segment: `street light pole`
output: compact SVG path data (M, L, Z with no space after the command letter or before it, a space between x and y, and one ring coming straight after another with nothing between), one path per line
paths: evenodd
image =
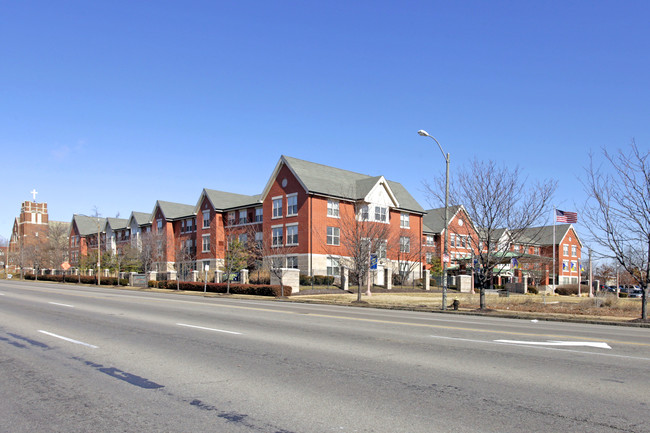
M443 281L442 304L442 310L446 310L448 282L447 275L447 264L450 259L449 248L449 184L450 154L444 152L438 140L423 130L419 130L418 133L421 136L428 137L434 140L437 144L446 162L445 200L444 221L444 251L442 255L443 267ZM448 260L444 259L447 254Z

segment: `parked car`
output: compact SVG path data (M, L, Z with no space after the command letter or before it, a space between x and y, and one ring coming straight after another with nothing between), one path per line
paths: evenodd
M635 288L629 289L628 293L628 297L631 298L642 298L643 296L643 292L641 288L633 287Z

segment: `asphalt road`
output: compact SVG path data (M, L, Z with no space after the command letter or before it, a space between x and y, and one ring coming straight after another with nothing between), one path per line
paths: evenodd
M32 282L1 281L0 294L0 431L10 432L523 432L650 432L650 329L369 309L155 293Z

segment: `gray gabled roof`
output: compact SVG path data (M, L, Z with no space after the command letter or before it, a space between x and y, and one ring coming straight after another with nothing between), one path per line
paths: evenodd
M170 202L158 200L151 214L149 219L152 220L155 218L155 212L157 208L160 208L166 220L175 220L190 217L195 215L195 206L191 205Z
M110 227L113 231L117 230L126 229L128 226L128 221L127 219L115 218L108 217L107 219L106 217L106 223L105 228Z
M132 211L131 215L129 219L129 226L131 223L131 221L135 221L136 225L141 226L150 224L150 218L151 214L143 212L140 212Z
M423 232L438 233L443 233L445 226L445 220L444 216L445 212L445 207L427 210L423 217ZM456 205L454 206L449 206L448 215L448 222L450 223L462 206L460 205Z
M103 230L104 226L105 219L100 217L89 217L84 215L74 214L72 221L72 225L76 225L78 231L80 236L86 236L98 233L98 224L101 230Z
M366 197L375 185L382 180L383 176L371 176L307 161L283 155L275 169L274 175L269 181L262 196L265 196L282 164L286 165L291 170L308 193L352 200L360 200ZM403 186L396 182L386 180L386 185L390 189L389 194L394 196L399 205L399 209L408 210L424 214L424 210L419 204Z
M572 224L559 224L555 225L529 228L522 231L521 235L518 241L520 243L534 245L548 246L553 245L554 236L553 233L555 229L555 245L559 244L567 235L570 229L573 229ZM576 238L582 247L582 243L574 229L574 231Z
M220 211L259 205L261 204L260 199L260 195L256 195L252 196L232 193L205 188L203 191L195 208L195 212L198 212L204 196L211 202L215 210Z

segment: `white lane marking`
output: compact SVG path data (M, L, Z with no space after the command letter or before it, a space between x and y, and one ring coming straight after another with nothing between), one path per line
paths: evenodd
M76 344L78 344L95 349L99 347L97 346L83 342L69 338L52 333L42 330L38 330L38 332L57 338Z
M612 349L607 343L603 342L591 342L569 341L550 341L542 342L528 341L506 340L493 340L498 343L515 344L527 345L544 346L561 346L584 347L592 347L606 349Z
M49 304L61 306L72 308L74 308L74 306L72 305L59 303L53 302L48 302Z
M569 353L586 354L596 356L610 357L635 360L650 361L650 358L615 354L611 353L593 352L562 348L543 346L522 346L529 349L533 349L551 351L560 351L564 353L569 352ZM476 343L499 345L507 345L519 347L523 345L516 345L508 343L484 340L479 340L459 338L431 335L429 336L433 338L456 341L462 341Z
M180 326L199 329L212 331L217 332L232 334L237 335L242 335L241 333L237 332L230 331L211 328L193 325L178 323L176 325Z
M4 293L0 293L0 296L5 296L5 294Z

